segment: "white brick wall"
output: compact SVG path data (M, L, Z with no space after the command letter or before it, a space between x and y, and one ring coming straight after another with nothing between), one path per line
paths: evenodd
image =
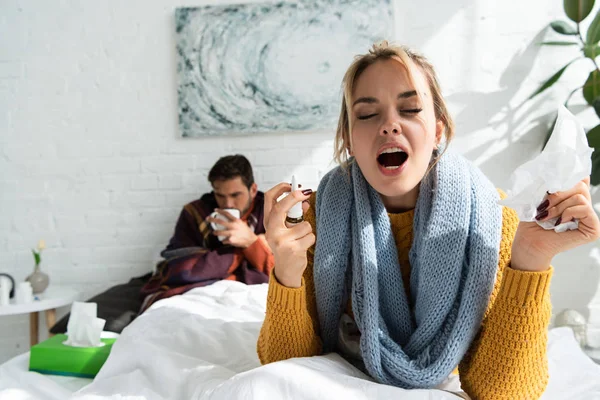
M208 189L207 172L220 155L244 152L254 164L258 185L264 190L296 173L305 187L316 188L319 178L331 167L333 132L322 132L189 140L178 138L177 125L175 56L173 12L178 5L199 5L203 1L165 0L148 2L144 0L88 2L71 1L9 0L0 3L0 271L10 273L20 281L32 271L31 248L43 237L49 246L43 255L43 269L50 274L53 284L72 284L81 290L84 298L152 269L159 252L167 243L181 206ZM545 36L542 30L549 21L562 15L561 0L444 2L396 0L397 38L427 54L436 66L458 126L455 148L477 162L499 187L507 187L510 170L536 153L555 103L563 99L570 86L562 83L560 90L523 107L519 106L538 83L569 60L568 49L541 49L534 44ZM554 310L572 306L583 311L597 294L600 268L595 244L557 258L553 292ZM0 317L0 362L28 350L27 316ZM578 82L576 71L568 71L564 77L567 82ZM600 325L597 306L594 320Z

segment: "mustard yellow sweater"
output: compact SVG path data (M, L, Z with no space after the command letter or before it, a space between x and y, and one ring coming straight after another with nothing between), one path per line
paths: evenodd
M526 272L510 269L511 247L518 223L518 218L514 210L504 207L501 245L497 278L486 313L479 332L458 367L462 389L473 399L505 399L515 400L538 399L544 391L548 382L547 348L547 331L551 314L549 291L552 268L542 272ZM322 354L313 277L314 246L308 250L308 263L300 288L288 288L278 283L275 276L271 274L268 292L266 316L258 339L257 350L260 361L264 364L291 358L313 356ZM389 215L395 238L406 291L409 291L410 268L408 255L413 239L412 225L414 211ZM316 233L315 214L315 194L310 199L311 206L305 217Z

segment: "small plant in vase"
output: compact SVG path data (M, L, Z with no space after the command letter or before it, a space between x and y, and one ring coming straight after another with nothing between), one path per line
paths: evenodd
M44 240L40 240L38 244L36 249L32 249L33 256L35 261L34 272L26 278L26 281L30 282L32 289L33 294L38 294L44 292L49 284L49 276L41 271L40 267L41 261L41 253L46 248Z

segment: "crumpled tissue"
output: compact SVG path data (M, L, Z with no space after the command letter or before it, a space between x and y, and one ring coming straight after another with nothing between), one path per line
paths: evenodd
M512 188L507 191L507 196L504 200L500 200L499 204L513 208L517 213L521 221L531 222L535 221L542 227L547 230L553 229L558 233L578 228L578 220L572 221L566 221L555 227L558 217L542 222L534 220L537 213L537 208L544 200L547 193L553 193L570 189L592 172L591 156L593 149L589 147L585 131L583 127L573 114L562 105L559 107L557 120L551 136L544 150L534 159L518 167L511 176Z
M76 347L102 347L104 344L100 339L106 320L97 318L97 303L74 302L72 306L66 333L68 337L63 344Z

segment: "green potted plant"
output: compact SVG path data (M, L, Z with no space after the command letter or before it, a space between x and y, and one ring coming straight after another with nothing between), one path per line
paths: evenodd
M600 118L600 69L595 59L600 53L600 10L594 17L585 35L581 31L581 22L589 16L594 6L594 0L563 0L564 11L570 21L557 20L550 23L550 28L559 35L564 36L563 40L541 42L543 46L578 46L580 50L580 55L570 61L544 82L528 99L531 99L548 89L558 81L568 67L582 60L588 62L591 68L586 80L582 84L571 91L563 104L568 108L569 99L580 90L587 104L595 110L596 115ZM587 132L588 145L594 149L592 156L592 164L591 185L600 185L600 123ZM547 143L552 131L551 128L544 142Z

